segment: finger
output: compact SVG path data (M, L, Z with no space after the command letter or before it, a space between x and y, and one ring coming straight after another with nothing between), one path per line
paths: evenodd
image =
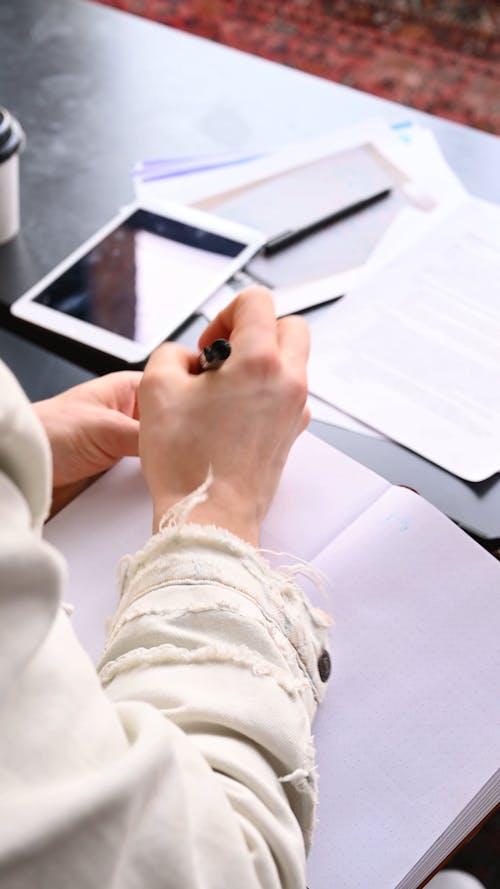
M303 409L301 419L301 424L300 431L303 432L308 427L311 420L311 411L308 405L306 404Z
M136 420L121 414L117 423L115 432L117 449L116 455L116 459L126 456L138 456L139 440L139 422Z
M198 369L198 355L188 348L177 343L168 342L163 344L152 353L146 366L143 376L149 378L153 375L157 374L162 377L183 375L197 373Z
M278 320L277 327L277 335L278 345L284 361L301 366L305 366L309 357L310 347L310 333L309 328L306 322L302 317L295 315L289 315Z
M105 417L100 419L99 424L94 427L93 432L94 440L102 457L106 460L107 466L111 466L118 460L125 456L138 456L139 425L138 421L117 411L107 411Z
M255 286L247 289L240 294L219 313L210 323L199 339L200 349L210 345L215 339L222 338L229 339L236 350L258 341L265 346L276 343L276 318L273 298L271 292L267 288Z
M103 376L89 384L93 386L101 404L119 411L131 417L136 417L137 413L137 392L142 376L142 372L138 371L120 371Z

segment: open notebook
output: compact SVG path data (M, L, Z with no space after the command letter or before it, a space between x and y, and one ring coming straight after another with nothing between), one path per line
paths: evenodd
M263 532L262 545L312 561L329 579L329 602L312 590L317 603L331 611L335 620L331 635L333 670L330 690L314 724L320 777L319 822L308 867L309 889L415 889L500 801L500 564L427 502L407 489L396 487L306 432L293 448ZM151 507L137 460L129 458L99 480L46 526L46 535L67 557L69 565L68 601L76 605L73 621L78 636L95 661L102 650L105 618L116 608L115 566L122 555L140 547L150 535Z

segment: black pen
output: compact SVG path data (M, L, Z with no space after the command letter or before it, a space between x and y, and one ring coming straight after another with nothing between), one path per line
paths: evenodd
M210 346L204 347L199 356L199 372L218 369L231 354L231 345L226 339L217 339Z
M356 202L304 226L304 227L293 230L288 230L272 238L266 243L262 249L262 253L266 256L271 256L296 243L325 227L349 217L361 211L375 203L387 197L391 194L391 189L386 189L369 197Z

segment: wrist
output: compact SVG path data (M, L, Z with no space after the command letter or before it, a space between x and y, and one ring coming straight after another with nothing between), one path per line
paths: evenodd
M221 502L212 493L211 489L205 502L196 504L188 513L187 522L202 525L213 525L227 530L254 546L258 548L260 533L260 524L252 507L248 504L228 498ZM157 532L163 516L181 501L167 496L155 497L153 504L153 533Z

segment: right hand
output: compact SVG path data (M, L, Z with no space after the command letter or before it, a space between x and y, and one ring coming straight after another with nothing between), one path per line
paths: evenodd
M177 344L167 343L157 348L147 364L139 390L140 435L139 448L144 473L153 498L155 531L162 516L172 505L199 486L205 479L211 464L214 477L206 502L195 507L188 517L190 521L223 527L258 546L260 527L276 489L291 445L308 424L306 365L309 351L309 335L306 323L297 315L276 320L271 293L264 288L254 287L243 292L210 323L200 339L200 349L221 337L231 340L232 354L220 369L198 374L198 355Z

